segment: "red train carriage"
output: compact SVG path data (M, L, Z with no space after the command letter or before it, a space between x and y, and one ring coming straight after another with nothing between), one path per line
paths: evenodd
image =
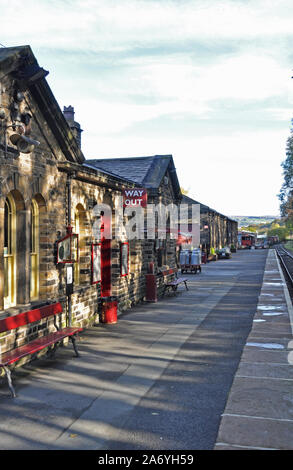
M251 249L251 247L255 245L256 240L257 236L257 233L253 232L245 231L243 231L238 234L238 242L239 248L246 249Z

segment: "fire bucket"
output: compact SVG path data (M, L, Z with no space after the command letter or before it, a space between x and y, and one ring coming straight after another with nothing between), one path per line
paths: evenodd
M117 308L118 302L116 297L110 296L112 297L105 297L100 300L102 300L101 321L103 323L109 323L114 324L112 323L117 323Z

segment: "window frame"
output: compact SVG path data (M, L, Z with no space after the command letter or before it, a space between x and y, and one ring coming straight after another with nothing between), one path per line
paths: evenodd
M4 209L4 294L3 299L4 309L12 307L16 305L16 255L17 257L16 248L16 205L13 197L10 193L6 198L5 203L5 210L7 206L7 213ZM5 242L7 242L7 247L5 247Z
M30 262L31 260L30 269L30 299L34 300L38 299L40 294L39 289L40 284L39 279L39 273L40 247L39 238L40 230L39 225L40 219L39 206L36 200L33 197L31 204L31 216L30 239Z

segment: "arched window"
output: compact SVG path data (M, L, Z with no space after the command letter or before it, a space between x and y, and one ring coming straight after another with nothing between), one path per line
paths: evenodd
M37 201L33 198L31 206L31 221L30 228L31 226L30 239L30 255L31 263L30 286L30 299L33 300L39 298L39 207Z
M74 263L74 283L76 286L83 285L89 281L88 272L89 263L90 257L90 253L89 249L90 245L89 238L90 240L89 224L86 212L82 204L78 203L75 209L74 213L74 217L72 226L73 232L78 235L78 249L74 258L78 260Z
M4 308L8 308L16 304L16 232L16 208L14 200L11 194L6 199L5 203L4 222Z

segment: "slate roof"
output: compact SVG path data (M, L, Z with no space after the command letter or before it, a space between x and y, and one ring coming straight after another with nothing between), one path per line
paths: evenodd
M209 211L213 211L208 206L201 203L200 202L193 199L186 195L183 195L182 198L182 203L189 204L200 204L200 211L201 213L205 213Z
M98 173L113 177L116 179L120 180L120 182L125 183L131 183L132 185L133 186L135 182L132 180L123 176L117 174L108 170L100 168L94 165L87 162L86 162L82 164L82 168L88 168L92 170L95 170L96 173Z
M234 222L238 222L236 220L222 214L206 205L199 202L191 198L186 195L183 195L182 198L182 203L189 204L200 204L200 212L201 214L209 212L212 212L228 219L229 220Z
M153 157L142 157L138 158L134 157L135 158L114 158L102 159L86 160L84 164L86 166L90 166L108 173L115 174L128 180L133 181L138 184L142 184L153 161Z
M114 175L124 178L148 189L158 189L168 168L169 170L176 196L180 195L180 188L172 155L155 155L153 156L115 158L107 158L86 160L83 165L93 167L102 171L109 172Z

